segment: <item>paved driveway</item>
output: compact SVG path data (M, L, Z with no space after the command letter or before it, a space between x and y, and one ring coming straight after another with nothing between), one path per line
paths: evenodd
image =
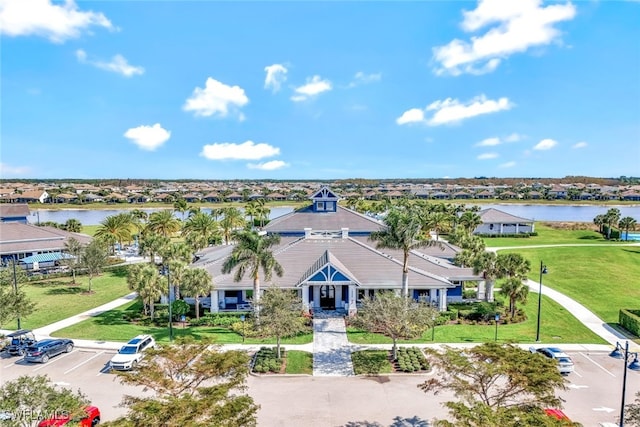
M260 426L316 426L320 427L345 426L400 426L400 420L411 420L412 424L418 426L434 417L445 418L447 413L440 403L454 398L445 392L436 396L424 393L415 386L429 376L401 376L361 377L321 377L251 376L248 381L249 393L261 407L258 416ZM52 358L47 364L29 364L16 357L0 359L0 381L4 383L21 375L47 374L55 383L74 389L80 388L102 412L104 420L112 419L126 412L117 406L124 394L143 395L141 389L122 385L115 376L106 371L107 363L114 353L109 351L76 349L72 352ZM568 376L568 390L559 394L566 400L565 411L572 419L588 427L604 421L615 422L619 411L622 386L622 361L610 358L606 352L576 352L568 352L576 364L576 371ZM627 403L631 402L636 392L640 391L640 372L627 371Z

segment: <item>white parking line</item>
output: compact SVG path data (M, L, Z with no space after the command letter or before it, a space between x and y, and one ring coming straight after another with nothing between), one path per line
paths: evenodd
M610 375L615 378L616 376L601 365L587 355L581 352L580 353L581 355L590 361L598 367Z
M12 364L6 365L5 364L4 368L8 368L15 365L17 363L15 362L10 363Z
M47 363L43 363L42 366L39 367L34 369L33 372L35 372L39 370L44 368L52 363L54 363L59 360L63 359L63 358L68 356L73 353L73 351L69 353L68 353L58 356L54 359L52 359L48 362Z
M64 376L65 375L69 373L87 363L93 359L99 356L105 352L103 351L99 351L101 352L97 353L93 356L86 360L81 363L80 363L68 370L64 372Z
M583 376L576 371L574 369L573 373L579 377L582 378Z

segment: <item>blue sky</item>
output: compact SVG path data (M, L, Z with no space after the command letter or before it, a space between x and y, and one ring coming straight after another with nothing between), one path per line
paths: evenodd
M640 176L640 1L541 2L533 0L370 2L328 2L100 1L0 0L1 61L0 178L296 179L493 177Z

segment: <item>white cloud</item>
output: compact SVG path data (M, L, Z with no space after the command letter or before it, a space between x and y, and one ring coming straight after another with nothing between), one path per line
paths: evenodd
M286 162L279 160L275 160L271 161L257 164L251 163L247 164L248 169L253 169L269 171L274 170L280 169L290 166Z
M124 136L129 139L141 149L149 151L153 151L164 144L170 137L171 132L164 129L158 122L152 126L144 125L129 129L125 132Z
M43 36L56 43L62 43L68 39L79 37L81 33L92 26L96 26L113 29L113 25L103 14L90 11L80 11L73 0L68 0L63 4L54 4L49 0L2 0L0 4L0 33L10 36L27 36L32 35Z
M586 142L582 141L573 145L572 148L577 149L583 148L587 147L588 144Z
M230 143L216 143L205 145L202 150L201 155L210 160L257 160L262 158L275 156L280 154L280 149L265 143L255 143L250 140L240 144Z
M0 176L5 177L16 176L20 176L25 175L31 172L31 168L26 166L12 166L8 164L0 162Z
M183 107L184 111L193 111L196 116L210 116L217 115L221 117L227 117L231 108L235 111L249 102L249 100L242 88L238 86L228 86L210 77L206 79L205 89L197 87L195 88L191 97L187 99ZM240 120L244 119L244 115L239 115Z
M508 98L504 97L497 100L487 99L485 95L481 95L474 98L466 103L462 103L456 99L448 98L444 100L437 100L426 107L425 111L435 111L430 119L425 119L423 110L415 108L406 111L395 121L399 126L408 123L423 122L430 126L435 126L459 122L465 119L485 114L494 113L503 110L510 110L514 105Z
M405 125L403 124L413 123L424 122L424 112L420 109L414 108L404 112L400 117L395 120L398 125Z
M264 89L271 89L274 93L279 91L281 87L282 83L286 82L288 69L284 65L280 64L273 64L264 68L266 75L264 85Z
M502 60L515 53L526 52L530 47L544 46L560 41L561 32L553 26L560 22L574 19L577 9L570 3L542 6L542 0L481 0L475 10L463 11L464 18L461 24L463 31L472 33L487 27L486 33L472 36L469 41L455 39L446 45L433 48L433 60L437 63L436 74L445 74L458 75L463 73L476 74L484 74L495 70Z
M496 146L500 144L501 143L500 138L496 137L490 137L492 138L487 138L481 141L474 145L481 147L484 146Z
M543 139L537 144L532 148L535 150L548 150L552 148L557 145L557 141L550 139Z
M497 158L499 155L496 153L484 153L477 156L478 161L479 160L485 160Z
M368 84L380 81L382 77L382 73L375 73L367 74L359 70L354 76L353 80L349 83L348 88L352 88L359 85Z
M524 136L517 133L513 133L504 138L505 143L506 142L517 142L523 139L524 137Z
M99 60L89 60L85 50L80 49L76 51L76 56L79 62L91 65L104 70L120 74L126 77L130 77L134 75L142 75L145 71L143 67L130 65L124 57L118 54L112 57L111 61L107 62Z
M499 165L499 168L511 168L516 166L516 162L514 161L510 161Z
M294 89L295 93L291 98L292 101L297 102L303 101L311 98L323 92L332 90L332 83L326 79L322 79L319 75L315 75L312 77L307 79L307 83Z

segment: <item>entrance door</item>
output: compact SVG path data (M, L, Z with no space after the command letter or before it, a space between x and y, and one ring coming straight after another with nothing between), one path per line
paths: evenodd
M335 286L331 285L324 285L320 287L320 305L322 309L327 310L335 310Z

